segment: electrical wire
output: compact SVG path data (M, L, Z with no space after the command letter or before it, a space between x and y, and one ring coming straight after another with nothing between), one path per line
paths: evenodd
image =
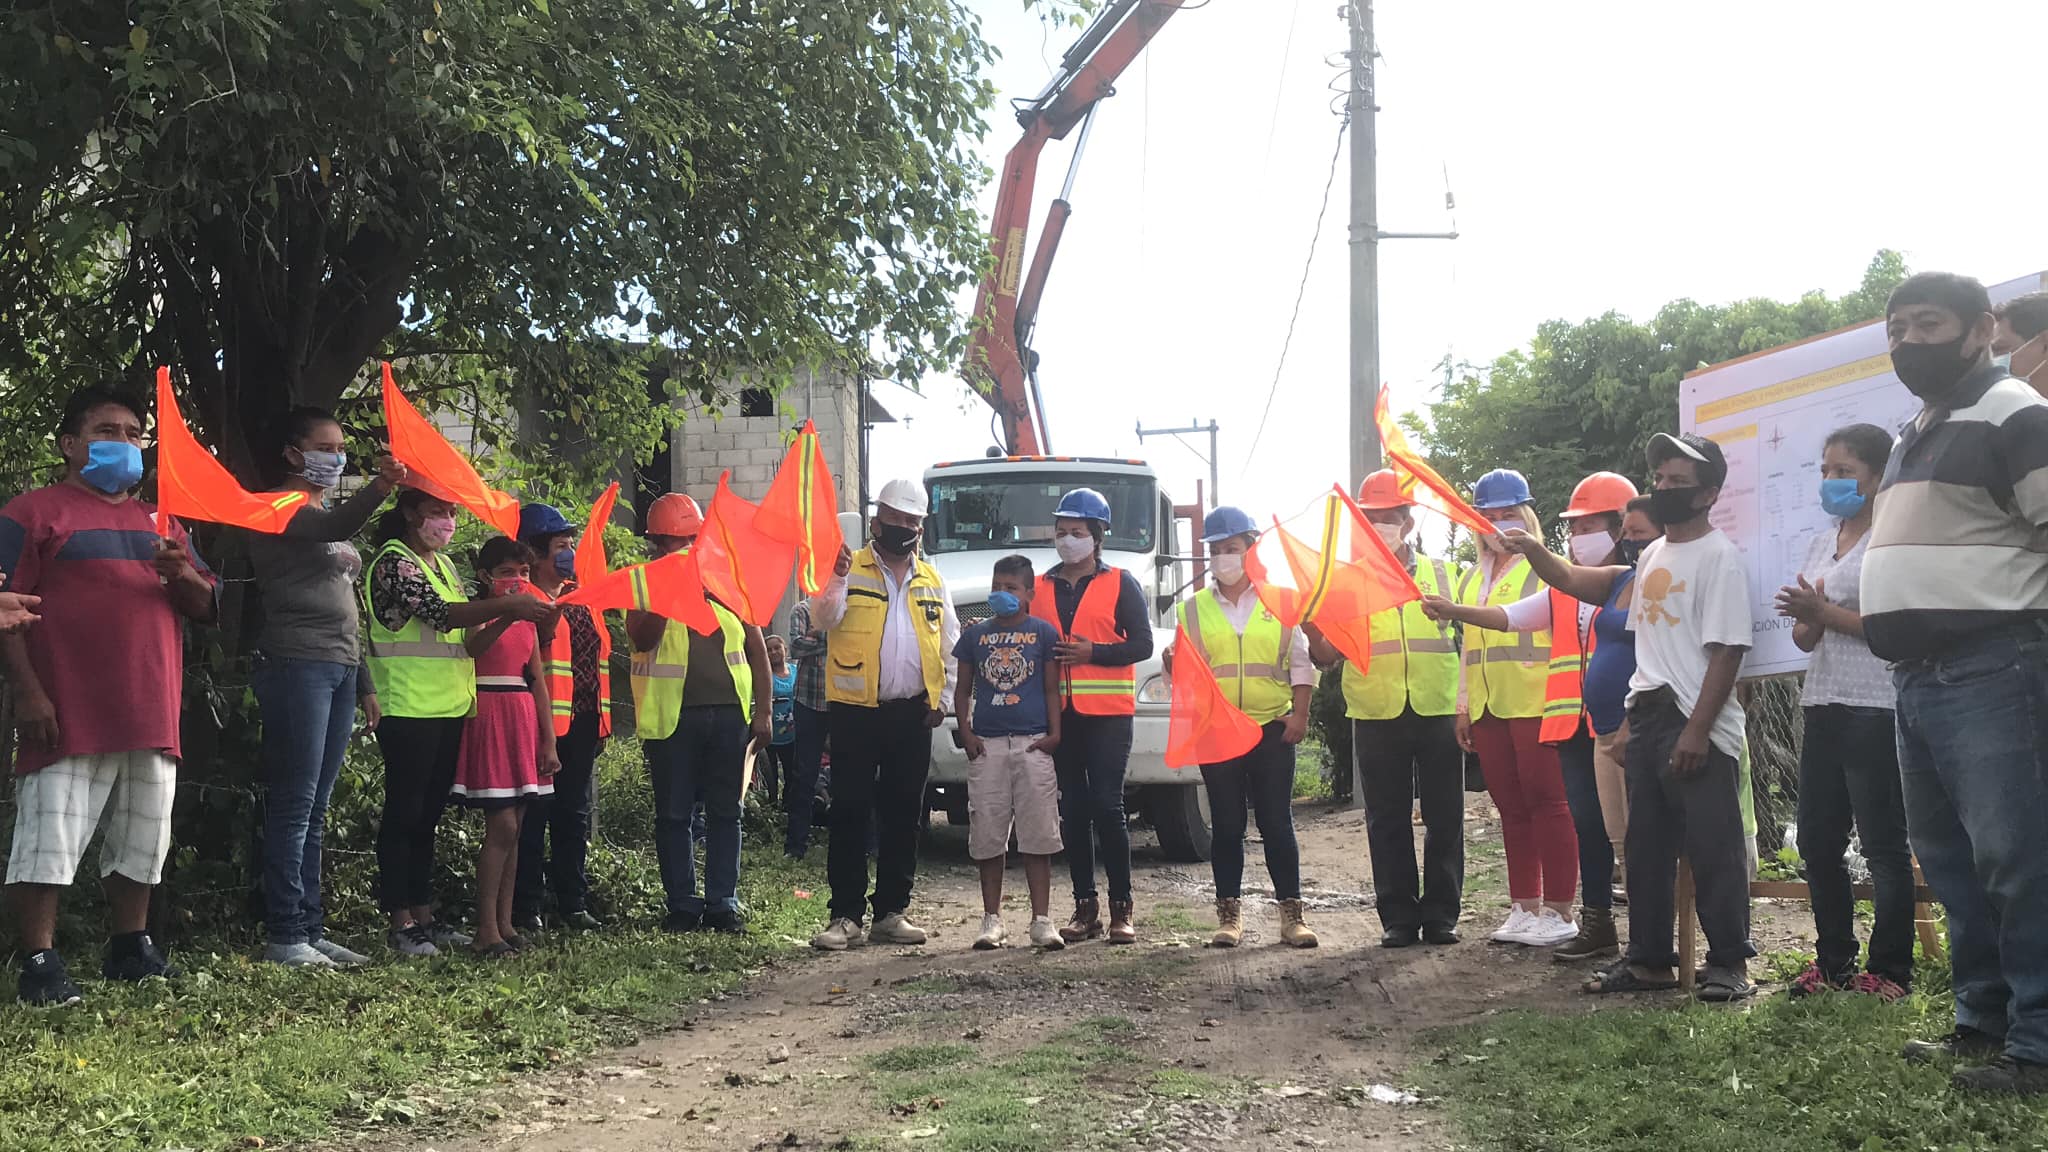
M1249 469L1268 422L1304 300L1315 253L1326 216L1335 177L1342 154L1345 135L1350 126L1348 115L1340 124L1316 221L1279 358L1255 435L1246 456L1245 472Z
M1280 60L1280 73L1277 85L1261 167L1262 171L1271 172L1270 160L1284 93L1287 73L1287 65L1298 19L1303 0L1294 0Z

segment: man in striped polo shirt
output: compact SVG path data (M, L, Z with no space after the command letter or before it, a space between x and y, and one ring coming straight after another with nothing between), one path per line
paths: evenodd
M1907 1045L1908 1060L1956 1057L1990 1061L1955 1072L1957 1087L2030 1096L2048 1091L2048 854L2041 850L2048 837L2048 402L1991 362L1994 321L1986 289L1977 281L1950 274L1922 273L1900 283L1887 302L1886 321L1894 369L1925 408L1902 432L1879 491L1863 575L1863 626L1872 651L1894 665L1900 762L1912 844L1928 882L1948 912L1957 1026L1946 1037Z

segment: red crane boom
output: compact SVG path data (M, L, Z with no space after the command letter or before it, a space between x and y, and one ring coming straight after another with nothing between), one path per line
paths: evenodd
M1115 81L1182 5L1182 0L1111 0L1065 55L1051 81L1037 97L1018 106L1018 120L1025 134L1006 156L991 225L992 266L980 285L974 314L978 323L969 344L966 371L1001 418L1004 449L1011 455L1041 455L1051 451L1044 409L1037 385L1037 357L1029 345L1040 298L1067 219L1072 215L1070 196L1095 106L1113 93ZM1048 140L1064 139L1078 123L1083 125L1060 196L1051 203L1039 245L1025 275L1024 264L1033 192L1040 156Z

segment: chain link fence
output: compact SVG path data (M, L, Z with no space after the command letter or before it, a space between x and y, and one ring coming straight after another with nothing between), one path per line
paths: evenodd
M1796 675L1750 681L1737 687L1746 714L1752 793L1757 823L1758 847L1762 861L1771 861L1785 844L1785 836L1796 815L1799 759L1803 742L1803 717L1799 702L1804 677Z

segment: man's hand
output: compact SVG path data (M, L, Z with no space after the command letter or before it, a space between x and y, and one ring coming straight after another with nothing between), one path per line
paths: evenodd
M55 750L58 746L60 733L54 706L48 696L38 688L32 691L16 690L14 704L16 725L24 744L47 750Z
M187 573L195 571L191 563L190 557L181 541L163 538L155 555L154 564L159 575L167 584L181 581Z
M1456 606L1453 601L1439 595L1427 594L1421 598L1421 609L1426 617L1434 622L1441 622L1449 618L1447 610Z
M1055 656L1064 664L1070 665L1083 665L1092 663L1095 644L1091 641L1083 638L1073 637L1061 641L1054 646Z
M1816 584L1810 584L1802 574L1796 577L1797 585L1782 587L1776 598L1778 614L1795 620L1810 627L1822 626L1823 614L1828 603L1825 596L1824 579Z
M516 620L539 624L552 621L560 609L538 597L522 594L508 598L514 601L505 614Z
M1060 737L1052 734L1047 734L1035 740L1029 747L1028 751L1050 754L1056 752L1060 742Z
M1287 717L1282 736L1283 742L1288 745L1298 745L1306 737L1308 725L1308 717L1304 714L1297 712L1291 714Z
M852 552L849 546L843 543L835 560L833 569L835 577L843 578L850 572Z
M390 454L381 454L376 457L374 465L377 475L373 483L383 494L388 495L404 484L409 479L409 468Z
M374 732L381 721L382 717L381 705L377 696L373 693L361 698L360 703L364 718L364 724L365 730Z
M758 709L750 725L750 740L757 748L767 748L773 740L772 717L760 715Z
M942 726L946 714L940 709L930 709L926 719L927 729L936 729Z
M20 631L39 621L40 617L33 611L40 605L40 596L0 592L0 633L11 633Z
M968 729L963 728L960 733L962 748L968 760L980 760L985 754L985 745L981 738Z
M540 747L538 767L540 777L546 779L554 777L561 769L557 747L551 742Z
M1688 776L1700 770L1708 758L1710 744L1707 731L1694 724L1688 723L1673 748L1671 764L1674 773L1679 776Z
M1455 734L1457 742L1460 748L1467 753L1475 752L1471 732L1471 720L1468 712L1458 712L1455 717Z

